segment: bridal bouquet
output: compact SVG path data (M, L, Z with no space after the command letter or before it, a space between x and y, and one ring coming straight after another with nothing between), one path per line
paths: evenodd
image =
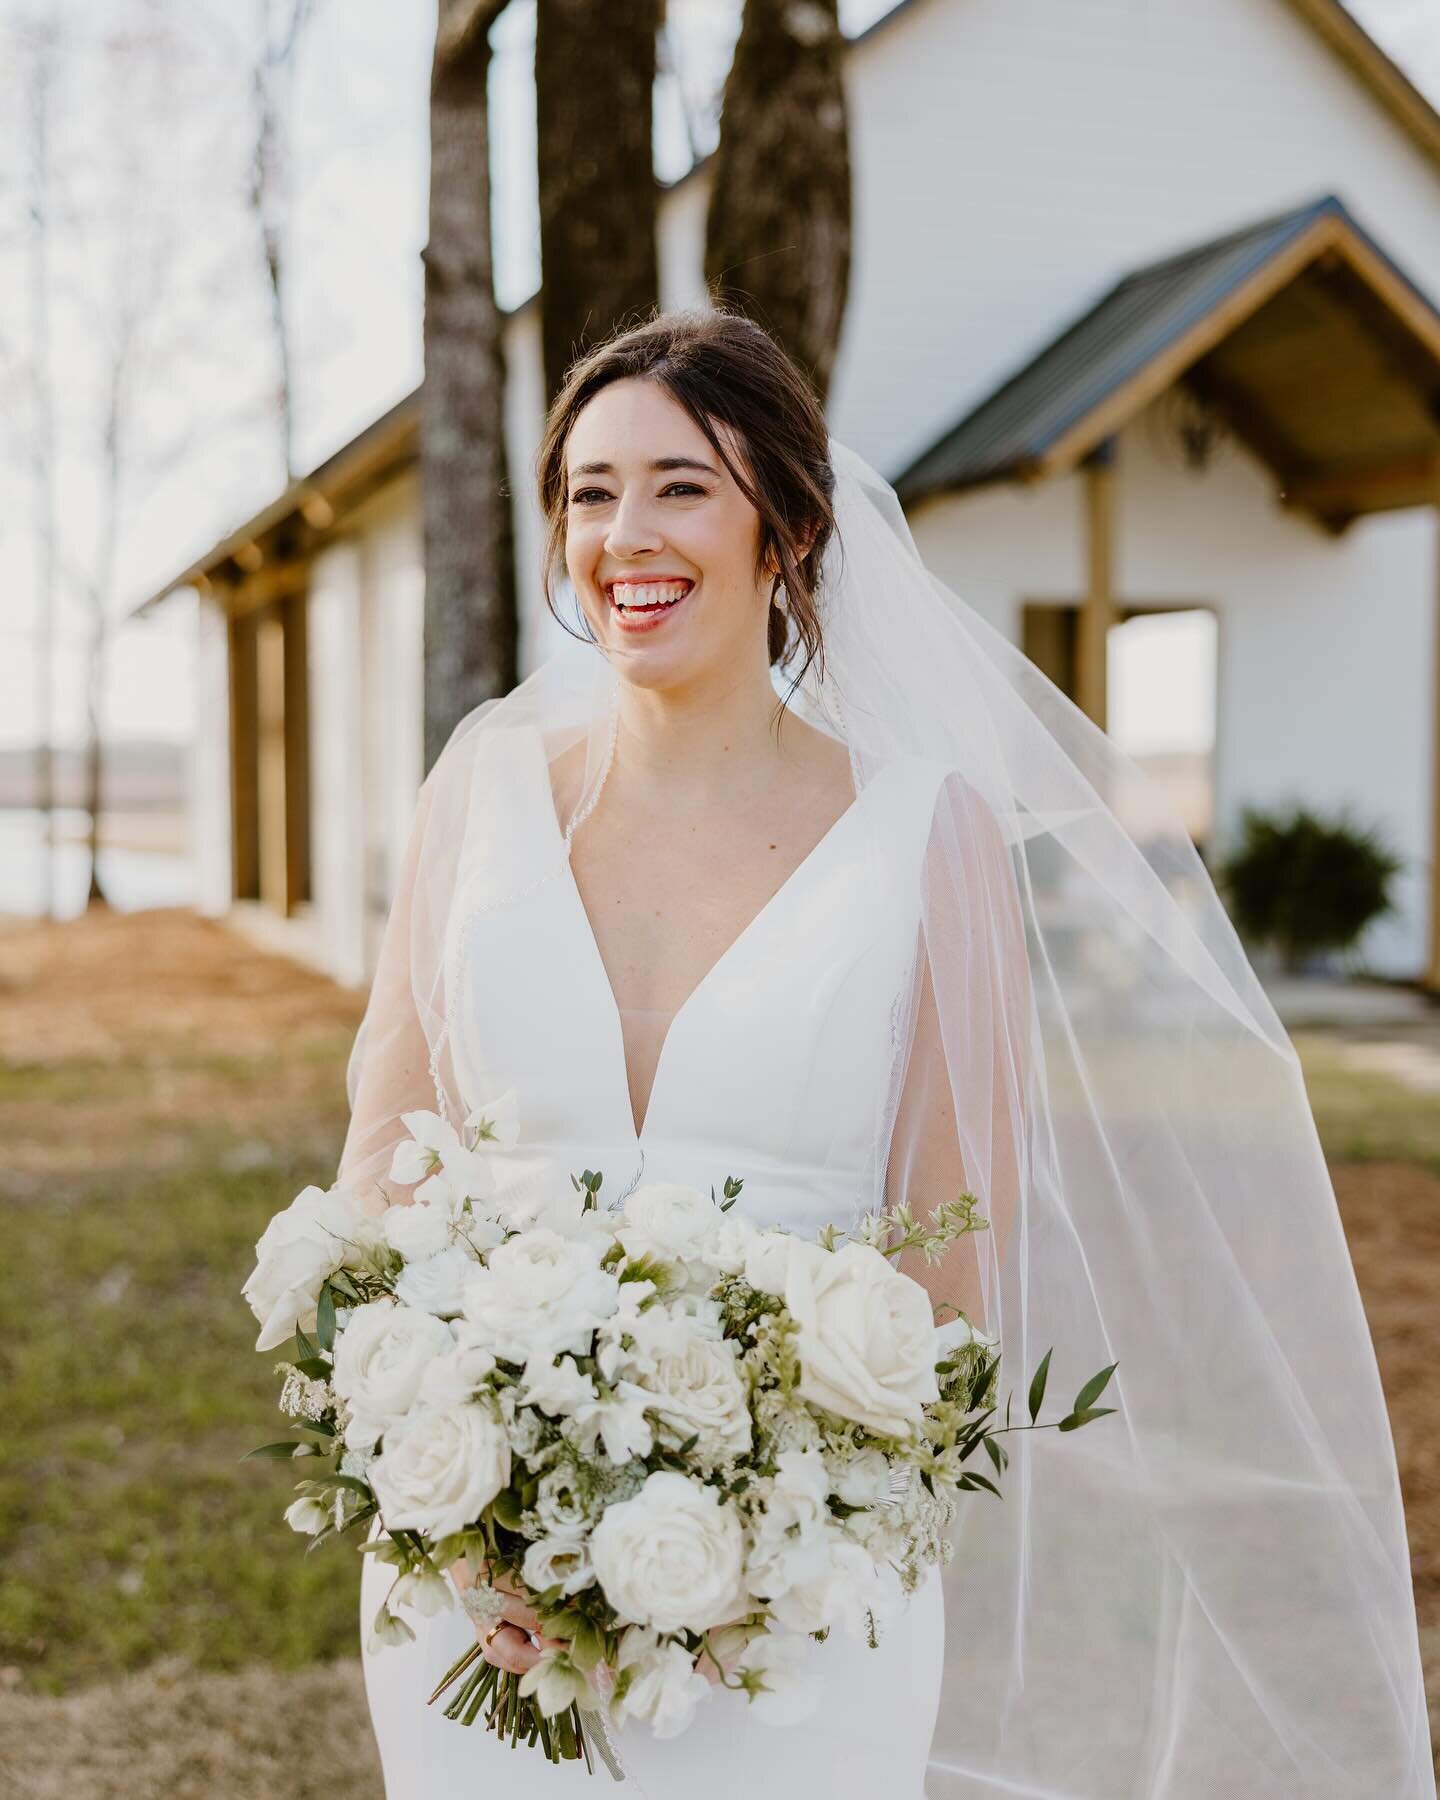
M251 1453L306 1465L286 1521L316 1541L348 1534L397 1570L371 1645L413 1638L404 1609L430 1614L455 1599L446 1571L463 1560L475 1579L463 1599L476 1623L499 1620L498 1574L525 1585L551 1646L523 1677L498 1670L473 1645L440 1683L449 1717L486 1723L556 1760L611 1754L604 1726L643 1720L659 1737L679 1734L715 1688L697 1668L707 1653L723 1687L743 1694L774 1722L800 1717L819 1695L805 1641L840 1627L873 1643L928 1564L949 1559L947 1533L960 1491L998 1488L970 1462L981 1449L998 1476L1008 1460L993 1428L998 1348L960 1315L937 1326L927 1291L893 1265L906 1247L933 1258L977 1222L973 1195L942 1205L923 1226L907 1211L867 1217L852 1236L828 1227L814 1239L759 1228L732 1210L743 1183L727 1178L719 1196L664 1183L639 1187L616 1209L601 1206L599 1173L571 1176L571 1190L509 1206L500 1200L487 1150L517 1141L512 1093L468 1119L463 1134L433 1113L408 1113L390 1178L415 1188L413 1201L374 1213L343 1187L306 1190L266 1228L244 1293L260 1321L259 1350L288 1345L281 1405L300 1435ZM1061 1431L1114 1410L1094 1406L1114 1364L1084 1386ZM1048 1352L1029 1390L1032 1427L1044 1395Z

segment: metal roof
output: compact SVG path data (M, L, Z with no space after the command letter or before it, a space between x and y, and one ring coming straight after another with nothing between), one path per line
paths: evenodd
M1328 196L1145 266L1124 277L1109 292L916 459L893 482L907 505L927 495L1037 472L1048 450L1324 218L1342 222L1434 314L1434 306L1368 237L1336 196Z

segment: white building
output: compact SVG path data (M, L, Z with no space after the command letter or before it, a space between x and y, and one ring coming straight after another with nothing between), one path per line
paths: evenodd
M1232 837L1242 806L1302 801L1377 824L1405 862L1396 913L1372 925L1362 948L1375 969L1440 985L1440 312L1440 117L1335 0L1086 0L906 0L852 44L846 62L855 174L855 268L830 410L832 429L897 483L925 559L1103 722L1108 629L1148 610L1206 607L1219 621L1211 852ZM422 571L416 396L411 396L145 603L190 586L200 591L201 704L194 819L203 906L283 916L294 945L349 982L367 977L421 774ZM524 667L554 642L539 590L539 510L524 488L543 424L538 312L535 296L505 319L509 454L516 476ZM703 164L661 198L662 301L702 303L701 254L709 174Z

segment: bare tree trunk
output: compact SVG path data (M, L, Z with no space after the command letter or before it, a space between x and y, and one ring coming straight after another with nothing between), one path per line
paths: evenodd
M430 95L431 141L429 241L425 251L424 359L421 416L425 558L424 655L425 766L431 767L459 719L479 702L507 692L518 676L518 623L515 598L513 533L503 427L504 374L499 313L493 287L489 177L487 81L490 59L488 32L506 0L441 0Z
M600 6L592 0L537 0L535 59L541 267L542 338L547 404L558 391L570 361L622 325L647 315L658 303L659 279L656 245L657 198L652 147L652 103L663 0L627 0L624 6Z
M713 297L763 323L811 377L823 401L828 393L848 295L851 249L851 176L837 0L746 0L741 31L725 87L707 226L705 278Z
M55 616L59 601L54 461L55 427L50 345L51 111L55 67L56 27L42 25L33 46L29 72L29 112L31 256L30 263L33 334L33 469L37 507L38 573L36 648L37 678L36 806L43 815L43 911L49 917L56 915L54 738L53 715Z
M289 212L289 176L287 144L289 93L299 40L314 11L311 0L258 0L259 45L251 77L254 129L249 199L267 279L277 377L276 410L287 486L295 477L295 413L291 347L285 285L284 234Z

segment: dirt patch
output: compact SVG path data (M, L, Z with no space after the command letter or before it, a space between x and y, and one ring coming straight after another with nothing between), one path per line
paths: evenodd
M199 1674L170 1663L63 1700L0 1693L0 1791L18 1800L165 1800L329 1800L341 1785L348 1800L380 1800L383 1794L358 1661L289 1672L255 1669L232 1675Z
M152 1172L176 1162L197 1132L305 1138L306 1117L344 1112L344 1060L363 1010L363 998L286 959L257 951L219 923L176 908L121 915L99 907L73 923L7 923L0 931L0 1097L11 1170L23 1182L140 1164Z
M1440 1176L1402 1163L1341 1164L1333 1170L1337 1197L1375 1347L1395 1442L1410 1543L1418 1613L1422 1626L1433 1627L1432 1654L1440 1655L1440 1420L1440 1246ZM1432 1688L1440 1699L1440 1664L1431 1669Z

